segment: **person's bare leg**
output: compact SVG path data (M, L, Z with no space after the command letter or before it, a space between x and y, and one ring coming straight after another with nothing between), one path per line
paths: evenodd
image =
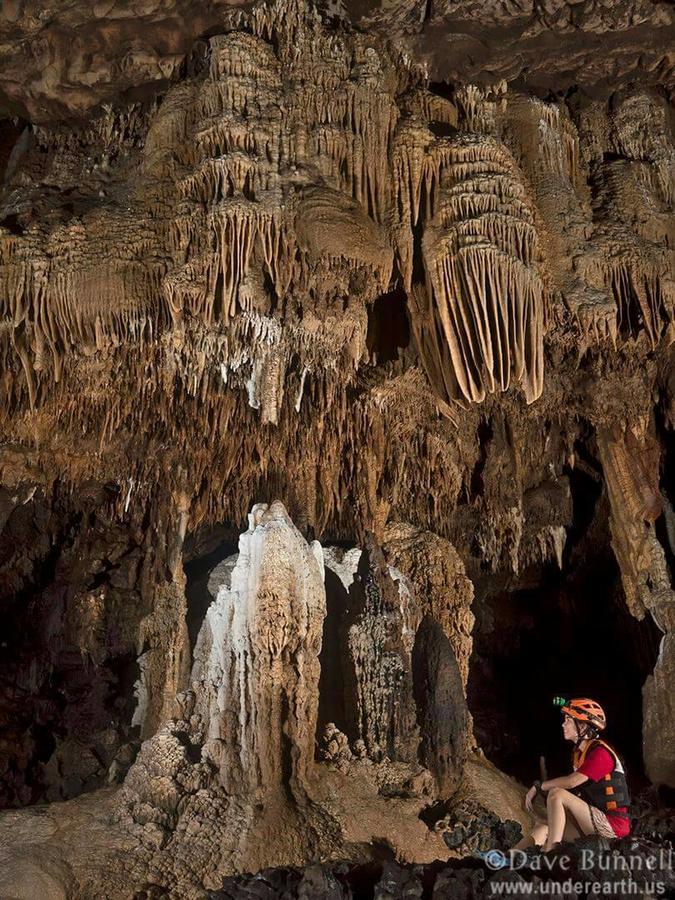
M549 850L555 844L562 840L567 822L567 813L571 812L579 828L583 834L592 834L595 830L591 817L588 804L581 798L564 789L554 788L549 793L547 799L548 835L544 849Z
M558 788L554 788L548 793L547 800L548 834L544 849L548 850L555 844L561 841L564 831L566 820L565 807L562 801L562 796L563 790Z
M530 833L525 836L511 849L522 850L534 845L541 846L545 843L548 833L548 825L540 822L535 825Z
M563 835L563 841L567 842L576 840L583 835L573 819L573 816L568 813L566 816L566 820Z

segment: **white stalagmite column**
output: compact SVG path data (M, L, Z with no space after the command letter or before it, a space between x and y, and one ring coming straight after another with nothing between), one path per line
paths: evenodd
M239 554L234 566L224 566L224 579L203 623L196 645L192 681L196 699L195 712L201 716L206 738L204 753L218 767L221 783L230 794L259 795L285 782L302 791L313 763L319 689L319 656L326 608L322 551L318 541L309 546L290 519L282 503L254 505L249 517L249 528L239 539Z

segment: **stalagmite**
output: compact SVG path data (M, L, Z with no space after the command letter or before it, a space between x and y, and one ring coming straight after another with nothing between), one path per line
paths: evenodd
M265 794L289 776L293 789L304 789L313 763L318 697L319 655L325 604L321 550L317 542L309 547L290 520L281 502L270 505L258 504L250 511L248 531L240 536L237 564L225 566L215 601L209 609L197 642L191 681L195 696L195 714L200 716L205 737L205 756L218 768L221 782L228 793ZM285 773L279 761L286 759L291 773Z
M414 690L423 739L420 749L421 757L435 776L441 797L446 798L451 796L461 784L468 747L467 737L468 723L468 713L459 669L450 643L440 623L427 614L422 620L416 638L412 656Z
M370 756L379 760L383 755L393 760L415 761L419 742L412 689L412 648L420 616L418 606L406 581L401 574L387 568L381 549L370 539L365 551L345 556L340 560L333 552L326 557L326 566L336 572L349 592L350 604L341 621L342 667L345 686L345 707L351 739L363 741Z
M386 558L395 571L403 573L410 583L421 614L430 616L441 625L451 644L460 672L463 683L467 684L473 640L474 618L472 607L474 599L474 586L456 549L450 542L407 523L399 522L389 524L385 533L383 547Z

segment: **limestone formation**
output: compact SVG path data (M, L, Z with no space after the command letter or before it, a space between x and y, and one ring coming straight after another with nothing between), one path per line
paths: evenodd
M416 636L412 660L415 698L422 736L421 759L435 776L441 797L450 798L461 782L467 751L468 717L462 682L452 648L440 624L427 614L422 621Z
M562 756L549 698L568 691L598 697L650 823L675 786L673 579L675 575L675 263L672 6L663 0L395 1L259 0L98 0L92 4L8 0L0 10L0 750L0 896L199 898L248 889L351 896L359 872L383 894L482 890L488 883L442 870L443 861L530 828L520 786Z
M381 551L371 542L360 558L355 580L350 589L350 606L344 622L347 659L346 669L347 707L353 719L352 727L357 738L363 740L369 752L377 758L384 755L392 759L415 760L418 737L416 732L412 691L411 643L416 627L416 612L413 599L402 584L396 585L387 572Z
M291 523L281 503L254 506L249 518L249 529L240 539L238 561L231 571L230 582L221 585L198 636L191 682L195 697L193 713L205 738L204 759L215 765L226 793L252 797L269 790L286 777L297 791L304 789L314 757L319 670L318 663L325 606L321 550L309 547Z
M451 644L464 685L467 681L471 654L474 619L471 609L474 593L473 584L466 574L464 564L453 545L434 534L422 531L406 523L390 523L385 534L384 550L386 558L396 570L405 574L411 584L421 615L429 615L439 623Z
M508 389L512 381L522 384L527 403L538 399L543 389L543 343L546 303L544 288L536 268L539 253L533 211L516 167L505 148L486 136L468 136L431 149L431 170L425 178L434 180L427 187L430 209L430 226L424 230L423 250L427 275L427 289L417 288L411 318L428 376L444 401L482 402L488 392Z

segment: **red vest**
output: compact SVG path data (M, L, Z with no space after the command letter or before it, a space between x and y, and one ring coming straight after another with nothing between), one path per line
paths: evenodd
M589 780L577 788L577 793L589 803L604 812L616 815L627 815L623 813L616 813L617 808L629 807L630 801L628 787L623 766L617 754L610 745L599 739L595 739L587 743L583 751L579 747L574 748L572 760L575 771L581 766L590 751L601 746L609 752L614 760L614 769L598 782Z

